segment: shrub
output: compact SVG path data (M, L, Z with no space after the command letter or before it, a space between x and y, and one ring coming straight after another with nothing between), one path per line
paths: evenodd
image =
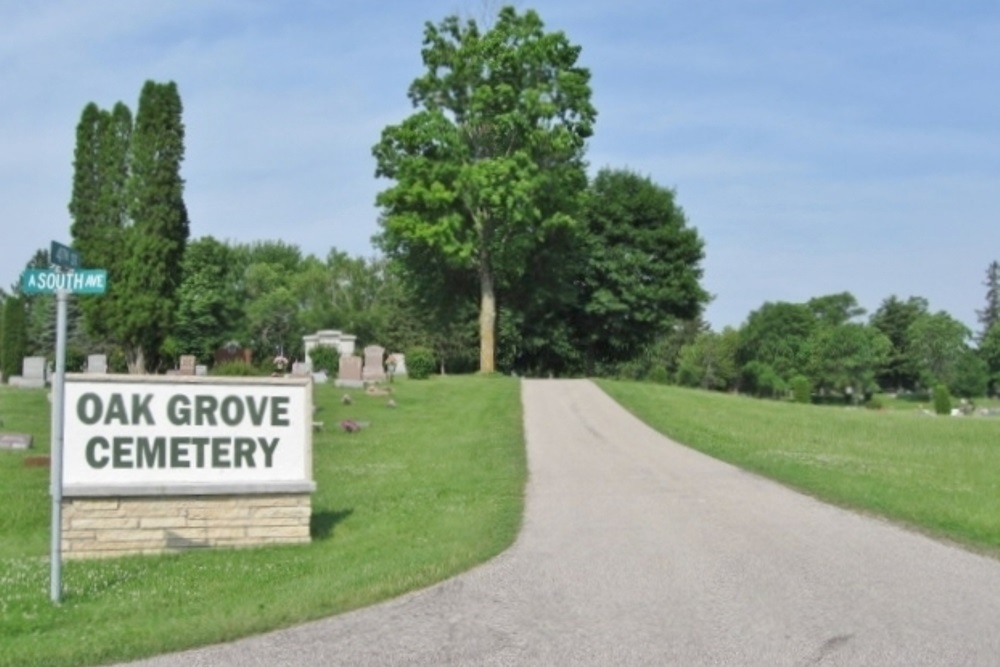
M790 382L792 393L793 402L807 404L811 402L812 388L812 384L808 377L799 375L792 378Z
M668 384L670 379L667 370L663 366L657 365L648 373L647 378L650 381L659 384Z
M933 390L933 400L935 412L940 415L947 415L951 413L952 406L951 395L946 385L942 384L937 384Z
M881 410L885 408L885 404L881 396L873 395L866 401L865 406L866 408L876 410Z
M409 350L405 355L408 377L414 379L427 379L435 370L436 362L433 354L429 349L422 347L416 347Z
M212 375L223 376L257 376L261 375L261 371L251 364L244 361L237 360L220 363L216 365L212 368Z
M319 345L312 348L309 353L312 364L313 371L325 370L328 374L336 375L339 370L339 351L334 347L326 345Z

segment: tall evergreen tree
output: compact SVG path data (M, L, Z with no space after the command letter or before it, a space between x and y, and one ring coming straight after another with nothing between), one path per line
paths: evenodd
M977 318L982 327L977 337L978 341L982 342L990 330L1000 319L1000 262L994 260L988 267L986 273L986 279L983 284L987 288L986 297L986 306L981 310L977 310Z
M120 296L124 265L127 258L123 247L128 218L125 191L129 170L129 156L132 127L132 113L126 105L119 101L110 112L102 110L92 103L85 107L77 128L77 141L74 158L73 190L69 208L72 219L71 232L74 247L80 252L84 266L107 269L109 277L108 291L103 296L78 296L83 311L87 330L93 336L104 339L113 338L111 329Z
M77 129L73 190L70 206L74 242L87 266L108 269L109 287L105 296L85 304L90 332L111 338L123 348L130 372L141 373L155 366L159 350L171 326L176 306L175 295L181 281L183 256L190 230L180 169L184 154L184 130L181 100L175 83L146 82L142 89L134 124L129 109L120 102L109 113L92 104L86 106Z
M172 323L176 307L176 292L182 280L182 261L189 233L189 220L183 197L184 182L179 172L184 155L184 130L181 100L175 82L160 84L147 80L141 93L131 140L130 171L126 189L130 226L126 234L127 262L124 267L122 301L117 313L116 329L123 344L130 370L142 374L154 359Z
M21 375L23 358L27 348L27 339L24 302L22 297L9 297L4 301L3 316L3 325L2 356L0 360L0 369L6 382L13 375Z

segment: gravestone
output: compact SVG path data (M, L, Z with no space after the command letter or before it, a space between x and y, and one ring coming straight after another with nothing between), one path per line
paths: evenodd
M93 354L88 356L87 360L86 373L91 374L107 374L107 355L103 354Z
M335 385L339 387L363 387L363 377L362 359L354 355L341 355L339 362L339 366L337 379Z
M315 372L311 374L314 382L320 384L325 384L328 380L328 376L326 372L321 370L322 371Z
M32 443L32 436L28 434L12 433L0 433L0 449L23 450L30 448Z
M22 388L44 388L46 384L46 362L45 357L25 357L23 360L23 371L21 376L14 376L10 378L10 384Z
M292 370L291 372L293 376L304 376L309 375L310 371L310 366L305 362L295 361L292 366Z
M382 381L386 379L385 369L384 365L385 351L383 347L375 345L364 347L364 365L362 373L362 379L367 382L370 381Z
M208 376L208 370L207 365L202 365L200 364L195 366L195 376Z
M407 375L407 371L405 361L405 355L402 353L392 353L387 361L387 365L392 365L391 371L393 375Z
M179 375L191 376L195 375L196 371L197 359L195 355L182 355L180 358L179 371Z

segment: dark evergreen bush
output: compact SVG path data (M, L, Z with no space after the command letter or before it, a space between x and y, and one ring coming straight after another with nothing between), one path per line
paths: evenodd
M409 350L405 356L405 360L408 377L414 379L426 379L435 371L436 363L433 353L429 349L422 347L416 347Z
M952 407L951 395L946 385L939 384L934 387L933 396L934 409L937 414L942 415L950 415Z
M807 404L811 402L812 388L812 384L808 377L799 375L792 378L790 382L794 402Z
M319 345L310 349L309 356L312 362L312 367L313 371L325 370L330 375L335 376L339 371L339 351L334 347L326 345Z

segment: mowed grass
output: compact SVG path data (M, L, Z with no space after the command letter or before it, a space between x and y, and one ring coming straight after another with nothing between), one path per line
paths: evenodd
M678 442L842 506L872 512L940 537L947 538L1000 557L1000 418L980 417L961 418L928 416L912 411L882 411L793 404L658 385L600 380L603 390L643 421Z
M520 526L526 470L518 380L498 377L452 377L393 383L395 408L386 407L387 399L325 385L315 388L316 419L325 422L325 430L314 436L313 542L309 545L124 558L107 561L66 561L63 572L64 602L57 607L49 601L49 520L48 470L24 467L24 454L0 451L0 666L9 667L90 665L125 660L231 639L349 610L432 584L493 557L512 543ZM0 389L0 417L7 421L4 430L30 432L37 438L31 457L48 452L48 404L43 391ZM344 418L370 423L358 433L348 435L336 427ZM353 405L340 404L344 393L352 395Z

